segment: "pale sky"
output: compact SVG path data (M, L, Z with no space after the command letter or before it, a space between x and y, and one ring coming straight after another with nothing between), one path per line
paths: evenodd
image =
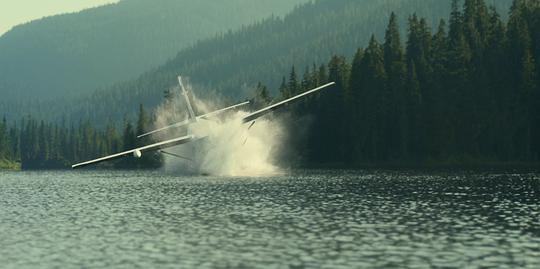
M0 0L0 36L9 30L14 26L23 23L44 17L59 14L79 11L83 9L103 5L109 3L114 3L120 0Z

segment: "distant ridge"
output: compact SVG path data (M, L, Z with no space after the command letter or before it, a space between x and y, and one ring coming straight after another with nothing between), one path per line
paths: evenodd
M294 6L307 0L160 0L123 0L116 4L111 4L78 12L47 17L17 26L0 37L0 94L3 100L16 102L30 98L40 100L62 97L71 97L135 77L172 57L180 50L194 43L198 40L214 36L218 33L260 20L273 14L280 15L290 11Z
M447 19L452 1L430 0L319 0L301 6L282 19L274 17L235 32L197 43L196 45L182 51L173 59L156 69L148 72L136 79L93 94L77 102L77 110L69 110L71 115L78 115L83 118L94 118L109 117L120 119L125 115L132 114L139 103L143 103L148 107L154 107L162 101L162 93L175 83L175 79L178 74L190 77L191 82L206 90L208 94L237 98L246 98L253 88L260 81L275 91L279 85L282 76L290 71L291 65L296 65L298 73L302 74L306 66L327 62L332 54L353 55L359 46L365 46L373 33L381 40L391 11L397 12L404 36L408 17L414 13L427 18L434 29L440 19ZM488 2L506 15L512 0L492 0ZM97 111L91 110L98 106Z

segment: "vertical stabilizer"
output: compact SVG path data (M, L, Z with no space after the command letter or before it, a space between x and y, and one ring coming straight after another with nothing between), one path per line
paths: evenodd
M189 118L190 121L196 121L197 119L194 112L189 96L189 95L183 84L181 76L178 76L178 79L182 93L185 99L187 107Z

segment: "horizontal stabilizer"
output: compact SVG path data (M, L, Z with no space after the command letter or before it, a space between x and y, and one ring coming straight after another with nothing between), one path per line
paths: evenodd
M179 128L187 125L193 122L189 120L187 120L167 126L161 128L144 134L138 135L137 138L140 138L160 132L164 131L168 129L175 128Z
M250 103L251 102L248 101L228 107L218 110L199 116L195 117L199 120L200 119L205 119L205 120L218 115L227 111L246 105ZM161 128L144 134L138 135L137 138L141 138L150 135L167 130L173 128L178 128L189 125L190 124L194 122L190 120L186 120L184 121L167 126Z
M229 110L230 110L246 105L250 103L251 102L247 101L242 103L241 103L228 107L215 111L199 116L196 118L203 119L207 119L213 117L214 117Z

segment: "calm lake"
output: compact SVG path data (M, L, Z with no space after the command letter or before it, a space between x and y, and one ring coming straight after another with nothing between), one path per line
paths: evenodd
M75 267L98 268L294 268L464 268L496 267L507 268L540 268L540 173L456 172L295 171L285 176L245 178L201 177L169 175L157 172L79 171L75 172L0 172L0 268L68 268Z

